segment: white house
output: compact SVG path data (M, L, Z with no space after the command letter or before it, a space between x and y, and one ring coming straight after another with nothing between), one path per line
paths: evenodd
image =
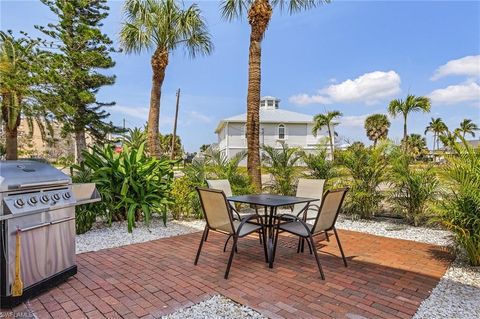
M308 152L313 152L319 143L325 144L325 137L328 136L325 129L320 130L316 137L312 134L313 122L313 116L305 114L284 110L279 107L280 100L274 97L268 96L261 98L260 107L260 145L267 145L280 148L282 141L292 147L298 147ZM247 150L246 127L246 113L220 120L215 132L218 136L218 143L216 146L229 158L242 151ZM245 165L246 161L241 164Z

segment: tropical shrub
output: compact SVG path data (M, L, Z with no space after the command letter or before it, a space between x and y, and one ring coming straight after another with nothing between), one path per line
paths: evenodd
M392 187L389 197L390 201L394 204L394 209L402 214L408 222L417 226L426 219L431 211L431 205L438 195L438 186L439 182L436 174L431 166L424 167L416 169L412 167L410 159L401 150L397 150L391 157L392 161L390 182Z
M266 166L266 171L274 176L274 180L271 191L278 194L287 195L293 195L295 192L295 186L299 171L297 168L297 162L301 159L301 155L298 149L289 147L287 143L281 143L281 149L277 149L271 146L263 146L263 162Z
M379 184L385 181L388 162L387 149L388 151L388 144L382 143L375 148L372 147L368 148L360 144L353 145L346 150L338 153L338 162L348 174L345 184L351 189L347 194L344 212L355 217L370 218L376 214L379 210L383 196L379 189Z
M302 159L307 167L308 173L303 175L308 178L321 179L327 180L327 182L338 175L338 172L336 168L335 163L327 158L328 156L326 149L320 148L314 153L302 153Z
M91 181L96 183L98 189L107 208L107 221L127 219L128 232L132 232L135 222L142 219L148 225L153 214L160 214L166 224L166 206L171 203L170 194L173 178L172 161L160 160L147 156L144 141L138 149L132 149L125 145L121 153L116 153L110 145L100 147L94 146L90 152L84 152L84 160L81 165L73 168L81 172L87 170L91 171Z
M461 137L462 143L453 145L454 155L447 157L447 163L442 175L447 185L447 190L443 195L442 200L437 202L435 209L439 215L435 219L454 232L457 245L465 250L470 264L476 266L480 266L480 155L480 148L474 149Z
M172 203L169 207L173 219L188 218L194 213L197 212L195 203L197 201L195 187L192 183L188 176L183 176L174 180L171 194L172 196Z
M242 152L229 159L220 151L216 149L209 148L204 152L203 156L195 159L191 164L186 166L184 170L184 176L175 180L172 191L173 203L170 207L173 218L188 218L192 216L196 218L203 218L203 213L198 196L194 187L206 187L206 179L228 179L231 185L233 194L245 194L252 193L254 189L247 175L239 167L240 162L245 158L246 153Z
M250 182L249 177L244 172L240 171L239 166L240 162L247 156L247 152L243 151L236 154L231 158L229 160L221 151L214 149L209 149L204 154L208 163L207 170L207 177L214 179L228 179L231 185L233 194L246 194L254 192L253 186Z

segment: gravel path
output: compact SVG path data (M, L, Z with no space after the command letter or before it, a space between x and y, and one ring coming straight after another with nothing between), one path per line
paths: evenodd
M428 298L422 303L413 319L432 319L449 318L476 319L480 318L480 267L471 267L463 263L464 257L460 255L452 264L444 276ZM203 230L205 222L200 220L190 221L169 221L166 228L160 220L154 219L148 228L142 223L138 223L132 234L126 233L126 223L113 223L111 227L99 228L101 225L82 235L77 235L77 253L92 251L147 241L199 231ZM400 220L353 220L340 216L336 224L337 228L362 232L388 237L416 241L445 246L453 245L451 232L445 230L411 226L404 223ZM232 301L221 296L215 296L210 299L164 317L169 319L178 318L264 318L255 311L245 306L239 305Z
M192 306L162 317L164 319L251 319L268 319L249 307L238 304L231 300L219 295L216 295L209 299Z

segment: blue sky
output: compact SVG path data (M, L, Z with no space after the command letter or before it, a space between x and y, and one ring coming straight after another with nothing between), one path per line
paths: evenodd
M314 114L328 110L339 110L345 113L337 130L341 137L350 141L358 140L367 141L362 122L369 113L385 112L390 99L405 97L408 93L432 97L432 112L428 114L413 114L409 120L409 131L422 134L431 117L442 117L450 128L455 128L463 118L470 118L480 124L480 2L416 1L336 1L331 4L293 15L275 11L262 46L262 95L272 95L281 99L281 108L303 113ZM246 106L249 27L245 19L231 23L221 20L218 1L198 1L208 24L216 48L212 55L191 60L180 49L171 57L163 87L160 124L162 133L172 132L176 88L182 89L178 130L187 151L196 151L200 145L217 141L214 130L220 119L245 112ZM116 85L102 89L98 98L103 101L114 101L118 104L110 110L113 122L120 125L124 117L128 127L141 126L146 122L151 81L150 54L128 55L119 52L113 56L117 64L111 72L117 76ZM23 30L38 35L33 25L44 25L56 19L40 1L7 1L1 0L1 29ZM118 34L122 18L122 1L112 1L110 15L105 22L104 30L118 44ZM402 123L401 119L393 119L390 135L393 139L400 139Z

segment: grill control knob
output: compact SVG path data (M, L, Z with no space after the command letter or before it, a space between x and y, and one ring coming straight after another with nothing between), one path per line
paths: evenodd
M58 201L60 199L60 195L58 194L54 194L53 196L52 194L52 198L54 201Z
M25 202L20 198L16 200L14 204L17 208L20 208L24 206L25 204Z
M49 201L49 197L46 195L42 195L40 199L42 201L40 202L47 203Z
M37 197L33 196L34 197L31 197L28 201L29 204L33 206L37 204L38 202L38 201Z
M64 198L67 199L71 198L71 194L69 192L65 192L63 195Z

